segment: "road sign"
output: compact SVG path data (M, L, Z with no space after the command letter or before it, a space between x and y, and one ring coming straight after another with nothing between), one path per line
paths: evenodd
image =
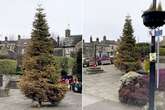
M163 31L161 30L155 30L155 36L162 36Z

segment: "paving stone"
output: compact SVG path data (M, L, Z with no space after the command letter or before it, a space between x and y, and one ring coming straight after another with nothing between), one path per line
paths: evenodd
M90 99L93 100L90 96L97 98L101 99L99 101L98 99L95 103L91 103L84 105L83 108L85 110L141 110L141 108L139 107L127 105L121 104L118 98L118 92L120 85L120 77L121 77L123 73L118 70L113 66L115 65L106 65L101 67L105 70L104 72L100 74L96 74L90 75L84 74L83 79L84 79L84 83L83 92L86 97L85 98L90 102Z
M81 110L82 108L82 98L81 94L74 93L72 92L68 92L65 97L59 104L60 105L54 106L44 106L40 108L36 108L31 106L32 105L32 101L29 99L28 99L22 95L19 89L11 89L10 92L10 97L6 97L0 98L0 110Z

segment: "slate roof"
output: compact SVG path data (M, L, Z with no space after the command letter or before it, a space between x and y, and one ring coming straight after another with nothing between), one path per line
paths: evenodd
M0 44L11 43L15 43L16 45L17 41L15 40L10 41L12 40L8 41L0 41Z
M18 45L22 47L25 45L29 45L27 44L32 40L30 39L20 39L17 44ZM50 39L54 41L53 42L54 47L57 47L57 42L52 38Z
M117 45L117 42L113 40L108 40L104 41L104 40L100 42L103 44L108 44Z
M98 43L96 41L92 41L94 42L92 43L87 42L89 43L84 43L84 46L89 47L93 46L93 44L94 43L96 43L96 45L101 46L109 47L109 45L117 45L117 42L113 40L105 40L107 41L102 41Z

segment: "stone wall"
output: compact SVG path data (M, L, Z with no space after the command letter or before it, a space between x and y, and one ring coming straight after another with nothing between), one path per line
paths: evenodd
M3 75L2 82L2 87L1 85L0 89L5 89L8 84L10 80L10 79L9 75Z
M4 89L10 87L8 88L16 88L16 84L20 76L18 75L3 75L3 79L2 82L3 80L2 85L0 88L0 89ZM14 87L12 87L12 86L13 86Z

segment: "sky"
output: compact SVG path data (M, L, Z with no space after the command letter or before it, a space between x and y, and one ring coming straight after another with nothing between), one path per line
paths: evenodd
M134 29L134 35L136 39L137 42L150 42L150 37L148 34L149 29L144 26L143 23L141 15L143 14L143 10L144 12L149 7L152 2L152 0L84 0L84 21L83 32L85 41L89 41L91 35L93 36L93 40L96 40L96 37L99 37L99 40L102 40L104 35L108 36L107 37L107 39L113 40L117 40L122 34L123 24L124 26L126 16L129 15L131 16L133 29ZM165 10L165 0L162 0L161 2L163 8L163 5ZM159 1L160 0L157 0L157 4ZM165 27L161 28L164 29L164 28Z
M50 28L50 33L54 33L55 35L64 36L64 32L66 28L71 28L71 34L83 34L83 38L87 42L92 34L94 41L98 36L101 41L105 34L109 40L116 40L122 35L122 31L125 19L127 15L131 16L135 39L139 42L143 42L145 41L150 42L150 37L148 34L149 29L144 26L141 16L144 10L146 10L152 2L152 0L0 0L0 40L4 40L4 36L8 36L10 40L17 39L17 35L20 34L24 38L30 38L30 34L32 29L32 22L34 21L34 17L38 4L42 4L42 6L45 10L43 11L46 13L47 17L48 24ZM161 1L165 10L165 1L163 0ZM164 30L164 27L161 28ZM70 24L70 26L67 25Z
M30 36L32 29L32 22L34 21L34 17L36 12L36 9L40 3L42 6L45 10L44 11L46 14L47 21L50 29L49 28L50 33L54 33L56 35L64 36L64 33L65 29L70 28L71 30L71 34L82 34L82 5L81 0L0 0L0 40L4 40L5 36L6 36L10 37L8 39L10 40L17 39L17 35L20 34L22 38L30 38ZM70 26L67 25L70 24Z

